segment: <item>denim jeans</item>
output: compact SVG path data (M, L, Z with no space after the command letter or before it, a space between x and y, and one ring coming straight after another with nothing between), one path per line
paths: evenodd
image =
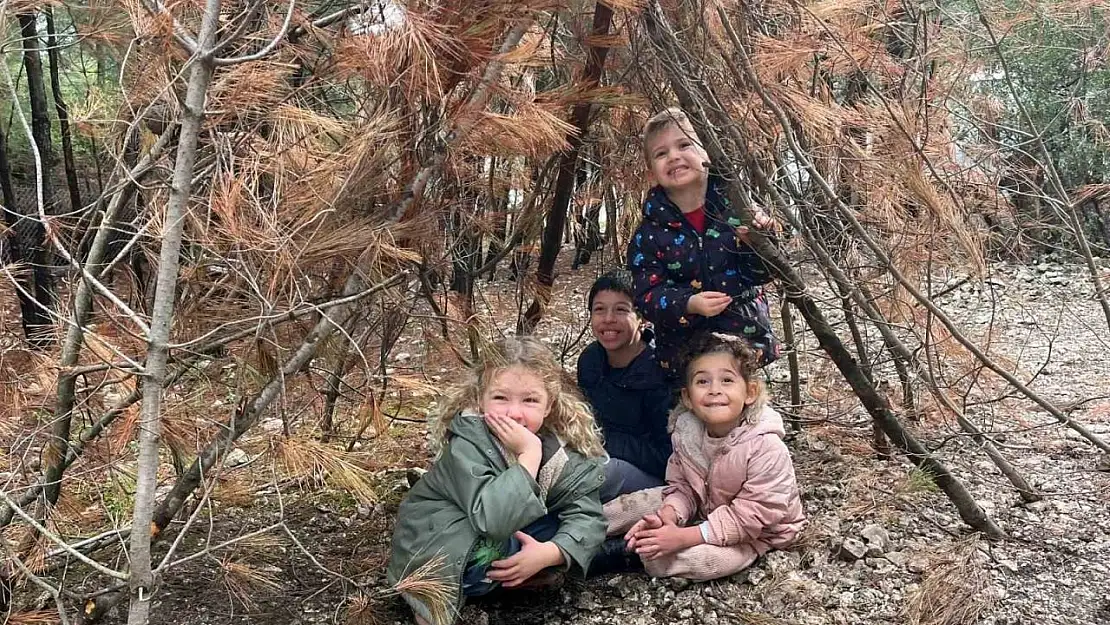
M462 580L462 591L464 596L472 597L485 595L500 586L500 583L489 579L486 575L490 565L471 561L464 572ZM520 530L539 541L543 542L551 540L559 530L559 519L555 513L549 513ZM521 550L521 543L514 535L507 540L502 550L503 558L507 558Z
M629 493L665 485L665 482L643 471L631 463L617 458L610 458L605 467L605 481L602 486L599 495L603 504L621 495Z

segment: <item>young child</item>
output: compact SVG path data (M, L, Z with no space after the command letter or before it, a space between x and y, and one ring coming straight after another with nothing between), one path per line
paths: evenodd
M443 447L433 466L409 492L399 508L386 577L413 609L418 625L448 625L455 621L466 596L484 595L500 585L509 589L541 580L540 571L573 568L584 573L595 550L605 538L606 525L597 493L605 478L601 466L604 453L591 413L547 348L531 338L506 339L488 350L483 360L455 390L441 412L438 431L443 437Z
M762 259L743 241L747 236L724 194L724 181L709 175L707 155L685 113L673 107L651 117L644 130L644 148L653 186L643 207L643 220L628 247L627 264L635 279L636 305L656 329L658 363L676 380L678 373L675 361L679 348L698 331L716 331L743 336L759 351L761 364L767 364L778 358L780 348L770 322L768 306L761 286L773 278ZM766 229L775 223L758 211L755 226Z
M598 278L589 290L590 329L596 341L586 347L578 359L577 378L579 387L592 407L603 434L605 448L611 458L605 466L606 481L601 491L601 500L604 504L620 495L663 485L667 462L672 450L667 428L668 415L675 401L663 373L655 361L651 331L642 327L642 321L633 304L634 294L631 273L617 268Z
M790 455L782 439L785 433L780 415L765 405L765 390L756 376L758 356L741 338L715 333L698 336L689 348L681 400L685 410L677 415L673 433L674 452L669 462L662 506L642 518L625 535L629 549L642 557L646 571L653 576L672 576L698 580L718 579L742 570L771 548L786 548L806 524Z

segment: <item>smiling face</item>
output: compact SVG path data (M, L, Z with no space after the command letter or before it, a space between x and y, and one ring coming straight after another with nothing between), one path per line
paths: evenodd
M617 352L637 346L640 340L640 320L632 301L627 295L616 291L602 290L595 295L590 310L590 327L594 336L607 352Z
M677 124L671 123L657 131L646 143L645 150L651 175L654 181L668 191L680 190L704 183L707 179L708 173L704 165L708 158L707 154L698 142L696 135L691 128L684 128Z
M523 367L513 366L499 371L493 376L482 395L479 409L485 414L506 416L520 424L533 433L538 432L551 405L549 394L541 378Z
M745 408L756 400L758 392L755 381L747 382L740 374L737 360L729 353L711 353L699 357L690 364L687 384L682 391L682 401L706 427L711 436L724 436L739 424Z

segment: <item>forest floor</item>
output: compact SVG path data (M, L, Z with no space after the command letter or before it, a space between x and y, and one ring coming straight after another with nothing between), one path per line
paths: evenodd
M745 573L723 580L699 584L627 574L569 581L561 590L507 593L482 600L464 613L464 622L497 625L559 624L714 625L721 623L1000 625L1038 624L1105 625L1110 617L1110 466L1105 455L984 373L979 374L981 390L968 396L967 415L995 433L1002 451L1046 498L1026 505L974 443L924 397L913 428L965 484L1011 539L991 543L972 535L934 483L899 456L888 462L873 456L870 422L808 335L799 343L804 385L803 430L789 440L810 523L796 547L767 554ZM363 503L340 488L275 477L261 438L246 442L203 518L177 549L184 556L283 520L297 541L282 533L265 534L175 566L156 590L153 622L210 625L257 623L403 623L411 620L398 598L382 596L392 520L406 486L406 468L427 465L424 425L395 420L386 431L362 444L362 466L373 471L377 503ZM1082 267L1047 262L1028 266L995 265L985 283L946 283L954 288L938 300L970 335L986 343L1037 391L1104 438L1110 438L1110 335ZM598 269L593 265L572 273L564 250L553 306L537 332L571 367L585 342L585 294ZM411 332L393 349L393 373L423 372L431 385L449 374L427 349L425 338ZM510 333L518 307L515 282L482 282L482 308L493 326ZM772 389L780 405L787 393L785 358L767 370ZM265 420L259 433L281 432L280 418ZM891 372L877 368L888 388L900 388Z

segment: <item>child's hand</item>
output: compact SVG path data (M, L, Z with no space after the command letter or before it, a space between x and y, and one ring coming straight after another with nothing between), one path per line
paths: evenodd
M658 513L652 513L646 515L629 529L624 536L629 551L634 551L637 544L640 533L649 529L656 529L663 526L664 522Z
M688 313L701 315L707 317L713 317L721 313L728 307L732 300L731 296L721 292L711 291L703 291L692 296L687 303L686 310Z
M663 523L660 528L643 530L637 535L635 551L643 560L652 560L704 542L699 527L679 527L672 523Z
M777 233L781 228L777 221L772 218L768 215L759 207L753 207L753 225L756 230L760 230L772 234ZM746 226L737 226L736 232L741 241L747 245L751 245L750 234L750 228Z
M523 532L517 531L514 536L521 542L521 550L508 558L492 562L487 572L487 578L501 582L503 586L509 588L518 586L526 581L545 568L562 565L565 561L562 551L554 543L546 542L540 542Z
M539 438L525 427L509 417L504 415L486 414L484 418L486 423L495 436L500 440L507 450L519 456L528 452L542 453L542 444Z

